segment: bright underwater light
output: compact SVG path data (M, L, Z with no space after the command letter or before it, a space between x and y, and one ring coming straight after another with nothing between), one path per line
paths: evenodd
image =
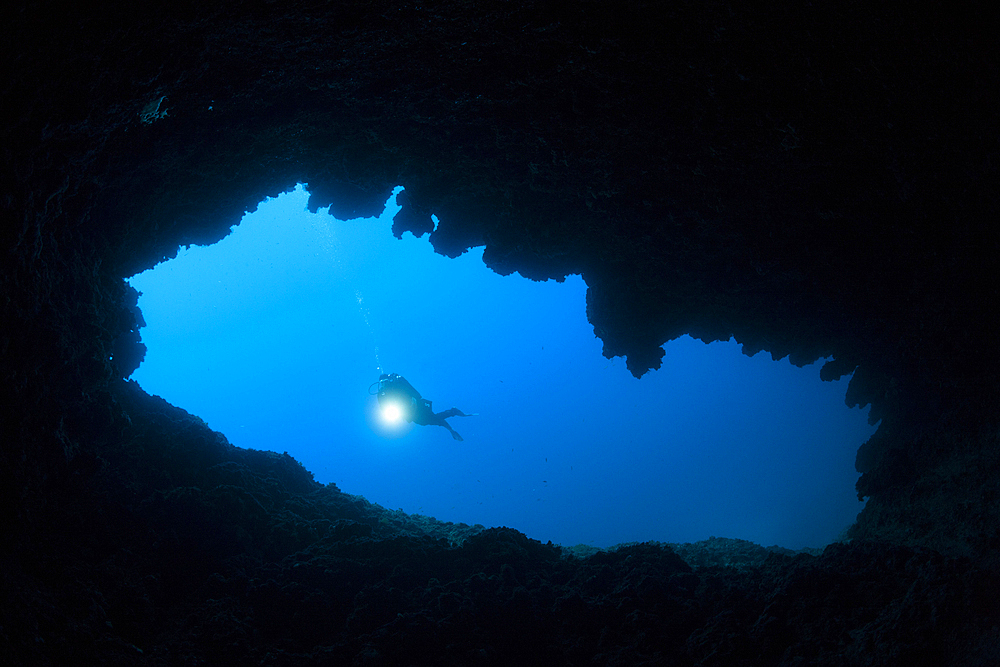
M403 418L402 410L398 403L390 402L382 406L381 413L383 420L389 424L396 424Z

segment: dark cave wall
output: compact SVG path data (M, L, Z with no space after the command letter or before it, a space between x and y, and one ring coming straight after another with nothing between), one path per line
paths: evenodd
M431 212L442 220L429 239L445 255L483 244L490 268L540 279L581 272L588 284L588 316L609 355L624 355L636 376L660 365L661 343L688 332L707 341L729 338L800 365L833 354L823 377L855 373L846 399L884 420L877 436L859 450L860 492L872 497L856 532L975 554L997 547L996 437L997 191L996 47L984 16L889 12L854 2L750 12L724 3L579 3L563 12L546 3L227 3L131 7L123 12L81 5L68 12L39 2L7 10L7 75L3 79L5 196L3 230L3 403L16 407L4 421L7 519L25 522L49 501L45 490L85 472L88 448L118 438L130 419L111 387L141 359L133 296L121 280L175 254L179 245L215 242L261 199L306 181L317 205L345 218L377 212L394 184L407 187L395 231L429 232Z
M1000 489L996 383L997 123L996 30L985 15L896 13L853 2L749 11L723 3L581 2L566 10L542 2L144 3L120 8L31 2L2 10L0 273L0 566L0 655L11 664L329 664L583 664L994 664L996 656ZM846 399L883 418L878 433L858 451L859 492L870 497L849 543L798 556L725 539L694 545L638 545L579 559L505 528L459 527L390 512L316 483L289 456L235 449L198 419L122 381L143 357L135 294L122 279L175 254L181 244L215 242L261 199L308 182L315 207L330 204L341 218L378 212L392 186L406 186L395 231L431 232L430 213L442 219L430 240L446 255L482 243L491 268L541 278L581 272L589 285L588 315L609 354L624 354L636 375L659 366L662 342L686 332L707 340L729 338L797 364L834 354L820 374L828 379L854 372Z

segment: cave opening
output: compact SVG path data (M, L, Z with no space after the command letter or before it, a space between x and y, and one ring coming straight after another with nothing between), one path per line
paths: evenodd
M481 247L452 260L436 254L425 238L393 238L389 228L397 209L394 192L380 218L339 222L324 209L309 213L305 186L264 202L219 244L183 249L176 258L131 278L147 325L142 332L149 353L132 377L146 390L200 417L237 446L290 453L321 481L386 507L454 522L513 527L538 540L603 547L633 541L689 542L717 535L794 548L822 546L837 538L863 507L855 495L854 451L874 432L865 410L847 409L843 399L849 377L821 383L817 364L799 368L762 354L747 358L735 341L707 345L686 336L665 344L664 367L636 381L619 358L606 360L585 314L586 285L578 275L547 283L495 274L483 265ZM407 426L389 431L380 424L368 388L384 371L403 374L440 410L454 406L478 416L450 419L465 441L454 441L443 428Z

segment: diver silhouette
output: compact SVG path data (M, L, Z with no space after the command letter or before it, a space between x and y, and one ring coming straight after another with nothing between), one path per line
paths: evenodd
M380 407L386 408L392 404L399 408L401 418L419 425L436 425L446 428L455 440L461 441L464 439L445 420L450 417L461 416L476 416L472 414L467 414L456 408L452 408L439 413L434 413L432 407L432 401L422 398L418 391L404 378L396 373L391 374L382 374L379 379L377 397Z

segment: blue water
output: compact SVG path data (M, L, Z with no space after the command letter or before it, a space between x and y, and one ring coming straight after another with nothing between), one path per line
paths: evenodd
M705 344L685 336L667 344L663 368L636 381L620 359L607 360L585 316L585 285L579 276L541 283L492 273L482 264L482 248L452 260L435 254L426 238L392 238L393 198L381 218L343 222L306 211L307 192L302 188L265 202L219 244L182 250L177 257L129 280L141 293L148 356L133 377L143 388L200 417L238 446L289 452L322 481L386 507L457 522L512 526L541 541L605 546L628 541L695 541L715 535L795 548L829 544L863 509L854 492L856 448L873 433L865 411L845 407L846 380L821 383L817 364L800 369L764 354L746 358L736 342ZM393 430L381 425L369 387L383 371L401 373L440 411L454 406L478 416L449 420L465 441L454 441L444 428L414 426Z

